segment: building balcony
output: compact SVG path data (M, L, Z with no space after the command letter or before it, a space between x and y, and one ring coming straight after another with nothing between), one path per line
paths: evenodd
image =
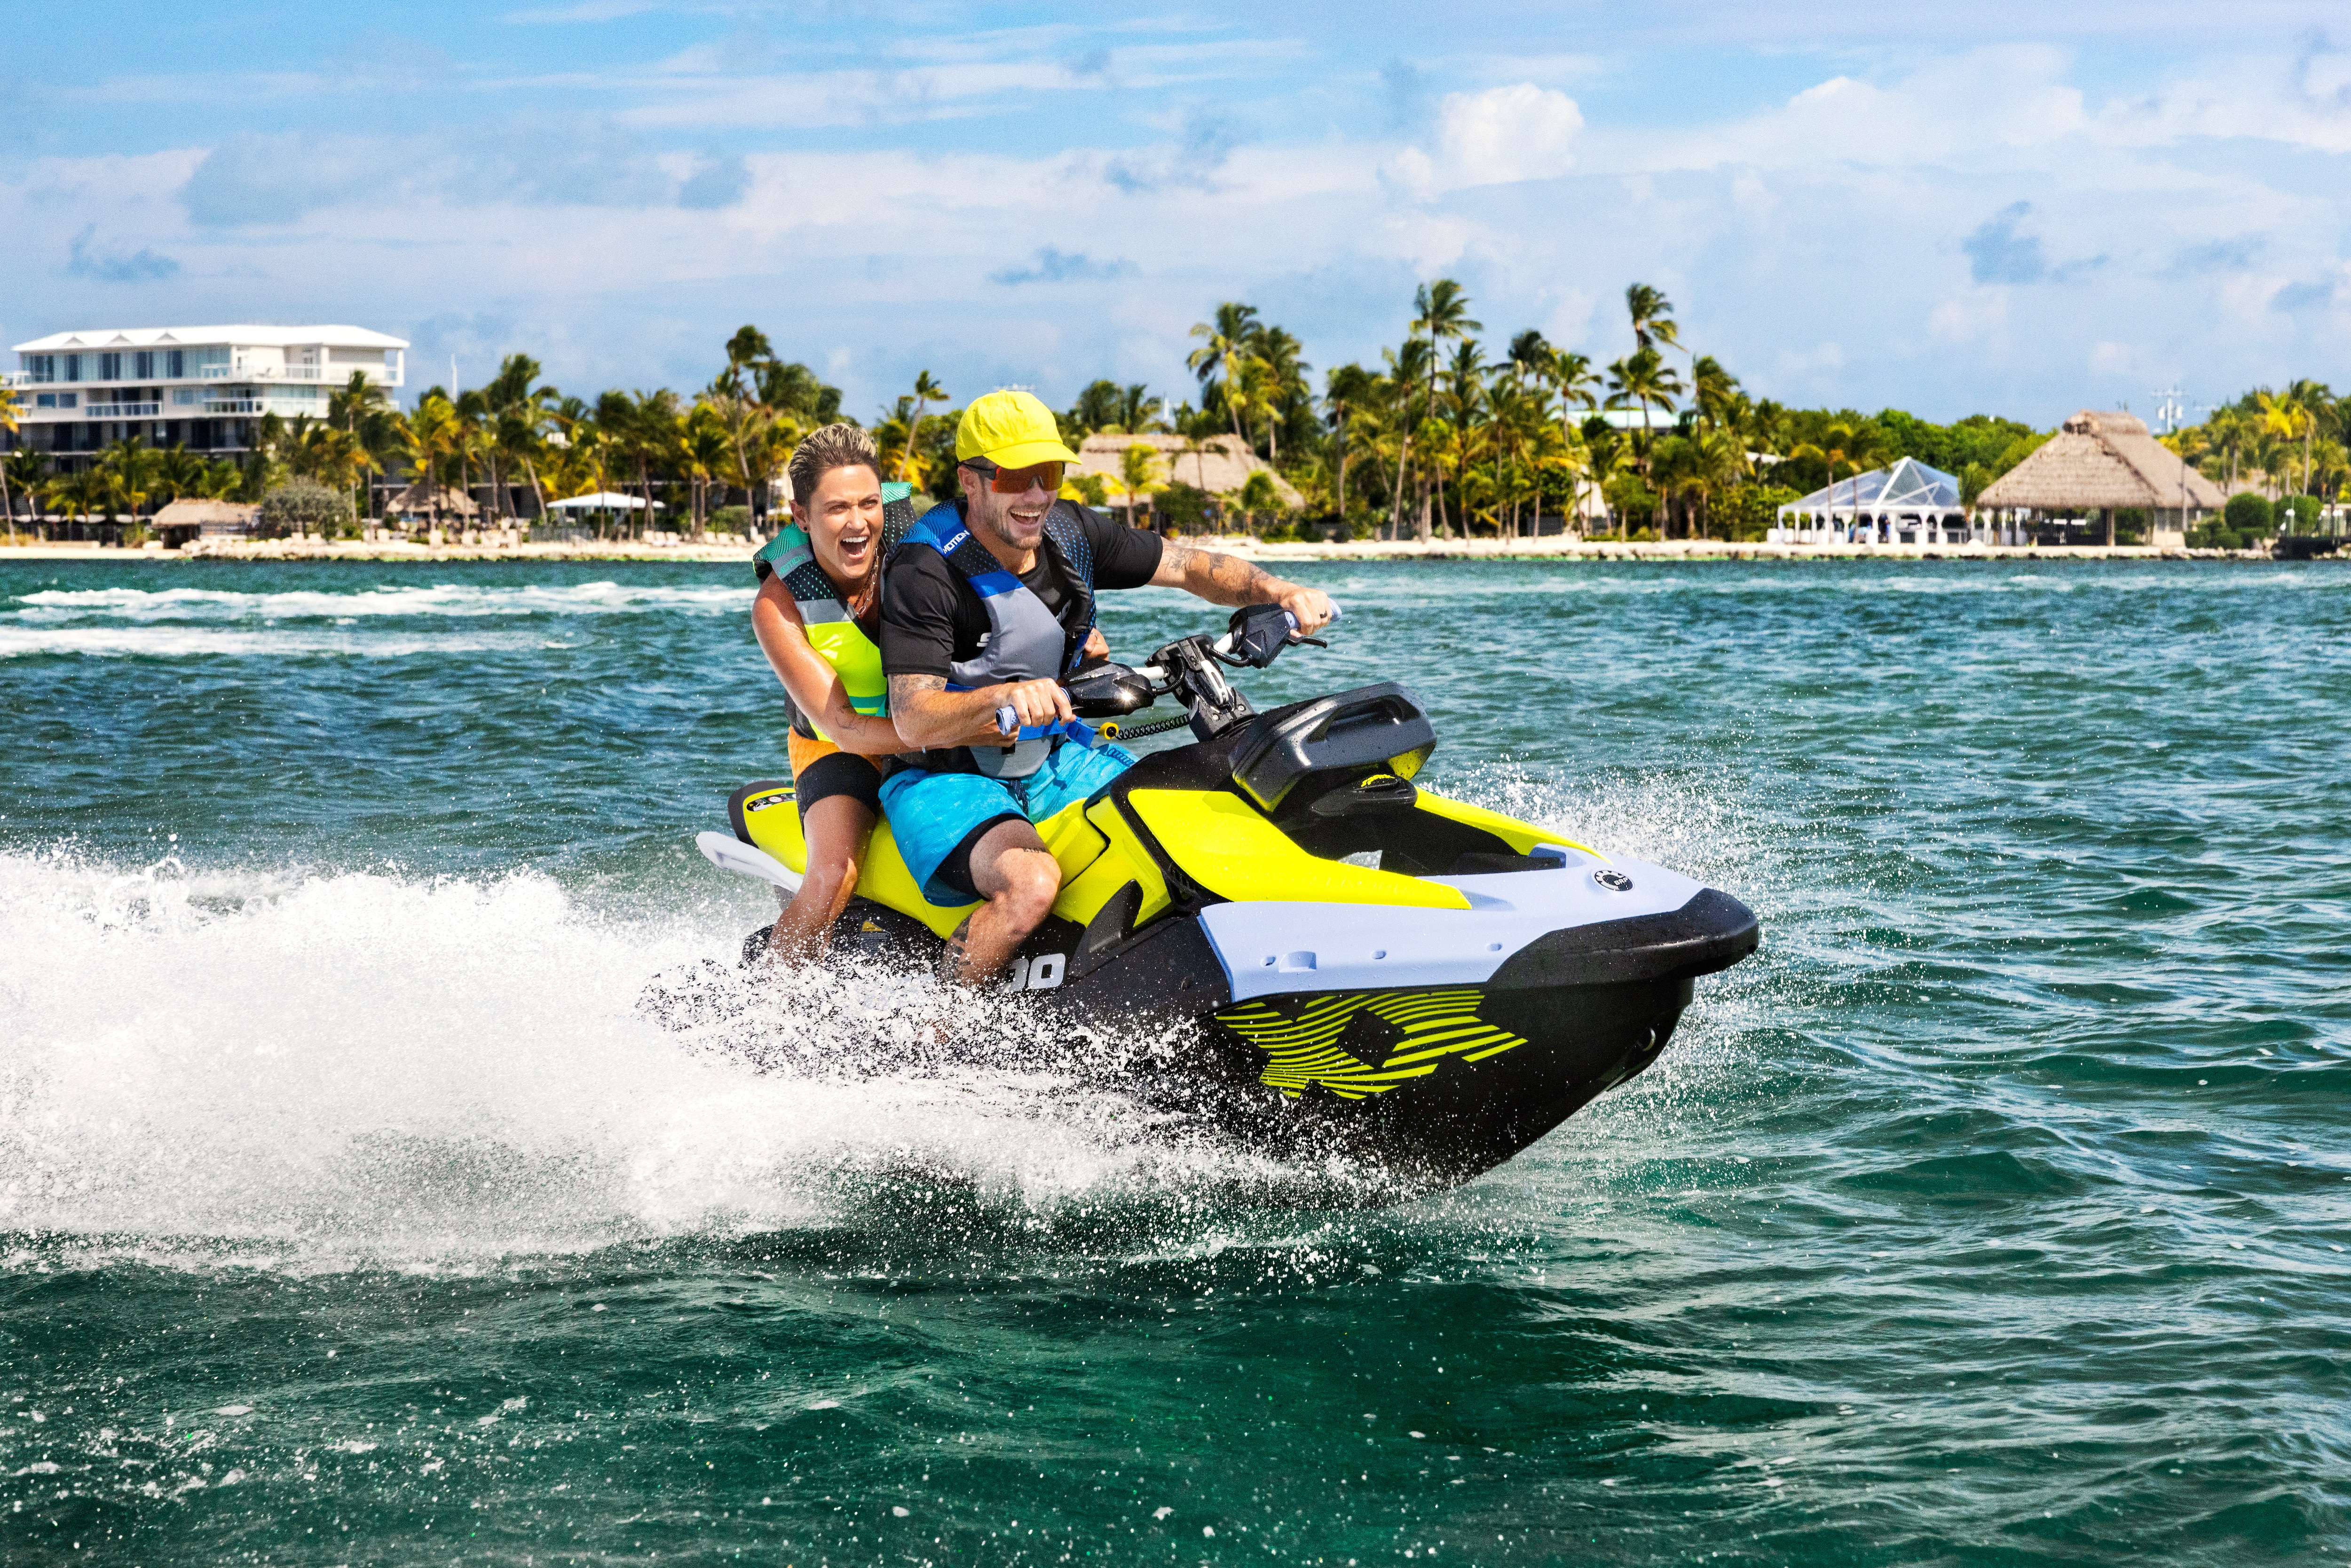
M162 405L156 402L133 403L95 404L86 405L83 414L85 418L104 420L158 416L162 412Z

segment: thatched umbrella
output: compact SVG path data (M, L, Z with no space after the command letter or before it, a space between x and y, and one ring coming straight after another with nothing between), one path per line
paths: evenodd
M2220 508L2226 500L2218 487L2151 436L2144 422L2126 413L2082 411L2065 422L2058 433L1979 496L1977 506L1997 510L2105 514L2105 543L2114 544L2115 513L2123 508L2145 509L2158 525L2172 513L2183 535L2192 517Z
M1293 511L1303 506L1303 498L1290 484L1270 467L1241 440L1230 435L1215 436L1196 444L1179 435L1098 434L1088 437L1079 447L1080 471L1100 475L1113 491L1123 496L1123 460L1127 448L1140 444L1154 450L1169 478L1218 496L1237 494L1255 472L1268 473L1283 507ZM1149 497L1139 495L1134 498L1136 506L1149 507Z

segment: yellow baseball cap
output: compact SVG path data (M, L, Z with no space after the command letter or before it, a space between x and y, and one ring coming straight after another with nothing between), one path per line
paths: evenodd
M1078 455L1062 444L1054 414L1032 393L1016 391L998 391L974 400L965 410L957 425L956 449L957 463L981 458L1001 467L1017 469L1049 461L1079 462Z

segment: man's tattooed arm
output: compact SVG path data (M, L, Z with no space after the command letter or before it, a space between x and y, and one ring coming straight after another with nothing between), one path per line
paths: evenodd
M960 982L964 977L964 967L971 935L971 917L967 916L947 938L945 946L936 962L936 975L941 983L951 985Z
M927 674L898 674L888 678L891 717L902 740L911 748L935 748L1004 743L998 728L997 713L1001 706L1012 706L1022 725L1036 725L1068 716L1067 698L1051 679L1007 684L968 692L949 692L945 677Z
M1170 538L1164 543L1161 561L1152 579L1154 585L1181 588L1215 604L1237 605L1278 601L1280 580L1251 563L1215 551L1200 549Z

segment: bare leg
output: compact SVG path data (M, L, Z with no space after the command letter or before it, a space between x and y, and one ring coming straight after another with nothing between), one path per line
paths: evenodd
M973 884L987 901L950 937L946 957L956 979L967 987L978 988L1001 972L1019 946L1050 914L1061 881L1060 867L1029 822L1004 821L985 834L970 856Z
M800 887L771 928L769 952L773 961L797 965L821 957L830 929L855 892L863 854L876 819L864 803L848 795L825 797L808 810L805 825L808 847L807 870Z

